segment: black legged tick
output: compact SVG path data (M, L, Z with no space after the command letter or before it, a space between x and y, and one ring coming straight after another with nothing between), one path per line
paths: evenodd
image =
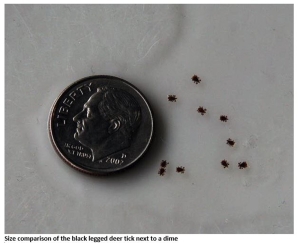
M161 165L162 168L166 168L166 167L169 163L165 160L162 160Z
M166 169L164 168L160 168L158 172L158 173L160 176L164 176L166 171Z
M168 98L168 100L172 102L176 102L177 98L176 95L169 95Z
M234 146L235 142L235 141L229 138L227 141L227 144L232 147Z
M191 78L195 84L197 84L201 82L201 80L197 75L193 75L193 77Z
M185 167L179 166L181 167L177 167L176 169L176 172L181 173L183 174L185 171Z
M245 162L239 162L238 165L239 169L243 169L248 167L247 162L243 161Z
M221 163L224 168L228 168L229 164L227 161L228 160L222 160Z
M227 122L228 121L228 117L224 115L222 115L221 114L220 119L222 122Z
M203 108L204 107L200 107L196 110L200 113L202 114L200 115L204 115L205 114L207 109Z

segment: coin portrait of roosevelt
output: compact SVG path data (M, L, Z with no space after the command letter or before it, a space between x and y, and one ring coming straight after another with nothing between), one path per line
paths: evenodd
M84 105L82 111L73 117L73 121L77 123L77 126L74 138L82 144L90 149L92 153L92 161L99 160L109 155L124 149L130 146L132 138L136 132L141 122L141 108L136 100L132 95L125 91L117 88L107 87L102 87L97 89L97 92L92 95L91 96Z

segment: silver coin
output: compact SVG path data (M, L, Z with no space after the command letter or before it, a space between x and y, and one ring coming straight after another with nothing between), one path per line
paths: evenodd
M63 160L80 171L97 175L105 174L119 171L128 167L137 161L146 151L151 141L153 133L153 119L151 110L146 100L140 91L130 83L117 77L98 75L84 78L74 83L68 87L61 93L52 106L48 123L50 138L55 149Z

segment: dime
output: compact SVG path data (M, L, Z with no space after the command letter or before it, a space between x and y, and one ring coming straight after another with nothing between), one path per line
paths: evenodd
M146 100L139 90L128 82L119 78L111 76L98 75L84 78L74 83L68 87L61 93L52 106L48 123L50 138L55 149L63 160L80 171L92 174L99 175L119 171L128 167L138 160L145 152L151 142L153 131L153 117L149 106Z

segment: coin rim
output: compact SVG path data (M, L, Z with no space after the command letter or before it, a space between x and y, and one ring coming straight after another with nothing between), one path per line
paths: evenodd
M93 75L78 80L74 82L65 88L59 95L55 100L51 107L47 126L48 128L48 134L51 142L54 149L63 160L65 162L69 165L78 170L85 173L93 175L105 175L127 169L128 167L132 165L143 156L149 147L149 146L152 141L154 129L154 123L153 118L152 111L147 100L140 90L133 85L127 81L118 77L113 76L109 75ZM144 150L140 153L138 157L125 166L120 168L109 169L105 169L102 171L97 172L95 171L90 171L79 166L75 164L67 158L64 155L56 144L52 129L53 122L52 119L54 116L54 112L57 107L58 102L61 97L65 94L65 92L73 86L75 86L90 79L97 79L99 78L117 79L121 81L133 88L144 101L146 105L149 110L151 122L151 131L149 140Z

